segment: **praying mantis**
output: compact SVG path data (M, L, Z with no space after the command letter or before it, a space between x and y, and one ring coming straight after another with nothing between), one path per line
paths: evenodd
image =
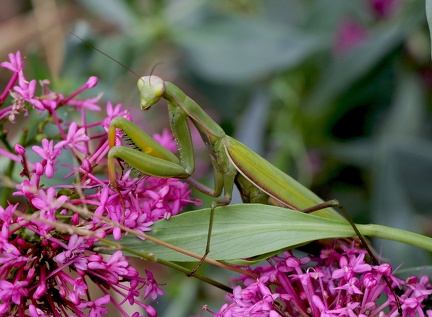
M211 208L208 233L204 255L191 274L195 273L209 252L214 210L218 206L228 205L231 200L234 184L239 189L243 202L267 204L294 209L299 211L312 212L316 215L338 220L346 220L331 206L340 208L340 204L336 201L325 202L311 191L280 170L238 141L226 135L222 128L194 101L173 84L162 80L156 76L147 76L141 77L128 67L71 32L76 37L100 53L128 70L138 78L138 88L140 92L141 110L147 110L161 99L166 99L168 105L171 129L178 146L179 158L162 146L132 122L122 117L116 117L112 119L108 132L108 137L110 149L108 155L108 173L111 186L119 190L116 176L115 165L115 159L123 160L131 166L144 174L165 178L181 178L200 191L214 197L218 197L223 193L223 198L213 201ZM214 174L214 188L210 188L191 178L195 167L193 143L187 122L188 118L197 129L209 152ZM115 145L117 127L121 129L127 138L134 144L135 148ZM350 221L351 226L356 230L355 225Z
M197 267L191 272L192 276L210 251L210 244L214 210L218 206L228 205L231 201L234 185L238 186L243 202L269 204L301 211L316 212L317 215L338 220L344 219L335 209L326 207L339 206L337 202L333 201L327 204L311 191L277 168L260 156L235 139L225 134L223 130L199 105L172 83L164 81L158 76L143 76L138 81L138 87L140 94L141 110L147 110L161 99L167 100L171 130L178 145L179 157L167 150L130 121L122 117L112 119L108 133L110 148L108 155L108 168L110 183L116 188L115 159L120 159L144 174L164 178L178 178L185 179L188 183L202 192L213 197L219 197L223 192L223 197L212 201L206 247L203 257ZM188 120L195 126L206 146L213 166L214 188L207 187L190 177L194 171L194 150ZM116 129L121 129L128 139L134 144L135 148L115 145Z
M317 215L327 218L338 220L344 219L333 207L337 207L345 214L345 210L337 200L325 202L315 194L266 160L235 139L225 134L224 130L194 101L172 83L164 81L159 76L144 76L138 79L141 110L148 110L161 99L165 99L168 105L170 126L178 147L179 158L162 146L133 123L123 117L115 117L110 124L108 135L110 149L108 153L108 170L110 182L114 187L118 189L115 167L115 159L123 160L131 166L144 174L164 178L177 178L184 179L191 185L202 192L216 198L223 193L223 197L212 202L205 251L202 258L188 276L193 276L209 254L214 213L215 207L228 205L231 201L234 184L239 189L243 202L268 204L305 212L313 212ZM194 157L194 150L188 120L195 126L206 146L213 166L214 188L208 187L191 178L195 168ZM349 216L348 221L375 265L379 264L368 244ZM136 148L115 145L116 131L119 127L134 145ZM402 314L401 304L388 279L384 277L385 282L394 294L400 316Z
M167 150L133 123L122 117L116 117L111 121L108 133L108 137L110 149L108 155L108 172L111 185L119 191L115 168L115 159L122 160L143 174L165 178L173 177L183 179L202 192L216 198L223 193L223 197L212 201L205 252L198 264L187 276L193 276L210 251L211 234L215 207L228 205L231 201L234 184L239 189L243 202L274 205L308 213L313 212L319 216L336 220L346 220L332 207L337 207L345 213L339 202L335 200L325 202L311 191L302 185L238 141L226 135L222 128L194 101L173 84L165 81L156 76L145 76L141 77L137 75L142 110L147 110L161 99L166 99L168 106L171 129L178 146L179 157ZM194 171L194 150L188 120L195 126L206 146L212 163L214 176L214 188L207 187L190 177ZM348 221L364 247L368 252L375 265L379 265L367 243L351 219L347 217ZM119 127L136 148L115 145L116 131ZM401 304L388 279L384 275L384 280L393 293L398 307L399 314L402 315ZM99 52L118 63L136 75L132 70L96 48Z

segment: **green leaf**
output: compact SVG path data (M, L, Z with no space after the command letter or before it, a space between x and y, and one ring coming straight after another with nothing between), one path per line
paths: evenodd
M282 250L294 248L313 241L330 238L339 238L355 236L353 229L347 222L329 219L288 209L268 205L252 204L241 204L215 208L215 212L209 257L215 260L240 263L237 259L274 254ZM156 222L153 226L151 236L167 243L199 255L204 253L207 236L210 208L189 212L173 217L169 221L163 220ZM356 225L361 233L368 236L389 239L413 245L432 251L432 238L398 229L375 225ZM153 254L158 258L167 261L189 262L197 260L195 259L149 241L143 241L130 234L118 242L125 247L132 248L137 251Z
M350 225L342 221L336 221L287 209L267 205L253 204L242 204L216 208L211 241L211 249L209 257L213 259L228 261L241 258L247 258L297 246L320 239L353 236L354 232ZM151 236L200 255L204 253L207 236L210 208L185 213L171 218L169 221L163 220L154 224ZM149 253L153 253L159 258L169 261L179 261L184 262L197 260L148 241L143 241L131 236L127 236L119 242L123 245Z

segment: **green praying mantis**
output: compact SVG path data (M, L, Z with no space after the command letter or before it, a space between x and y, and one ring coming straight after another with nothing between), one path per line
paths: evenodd
M219 206L228 205L231 201L234 184L238 188L244 202L267 204L294 209L300 211L316 212L318 216L339 220L344 219L335 209L326 207L340 206L335 200L327 204L315 194L257 154L235 139L225 134L223 130L199 105L172 83L164 81L156 76L143 76L138 81L138 88L140 92L141 110L147 110L161 99L165 99L168 105L170 125L179 150L179 157L167 150L130 121L122 117L116 117L111 122L108 134L110 147L108 158L109 179L112 185L116 187L115 159L120 159L144 174L159 177L167 178L171 177L185 179L188 183L202 192L213 197L224 196L215 200L211 205L208 234L205 252L202 259L191 274L195 272L210 251L211 233L212 229L214 209ZM194 171L194 149L189 127L188 120L195 126L206 146L212 163L214 176L214 188L208 187L191 178ZM115 134L118 127L127 136L136 148L115 145Z
M346 214L339 202L335 200L325 202L311 191L280 170L238 141L226 135L222 128L194 101L173 84L165 81L156 76L148 76L140 77L128 67L96 48L92 46L96 50L126 68L138 77L138 88L140 92L141 110L147 110L161 99L166 99L168 106L171 129L178 146L179 157L170 152L130 121L122 117L117 117L112 120L109 128L108 135L110 150L108 154L108 170L110 182L113 187L118 189L115 167L115 159L122 160L143 174L166 178L174 177L184 179L191 185L204 193L216 198L211 205L209 224L205 252L198 264L188 276L193 276L210 251L211 234L215 207L228 205L231 201L234 184L239 189L243 202L250 203L274 205L308 213L313 212L317 215L325 218L346 221L333 207L337 207ZM214 188L208 187L191 178L195 168L193 143L188 123L188 119L195 126L206 146L212 163L214 174ZM120 128L123 132L135 145L134 149L127 147L115 145L116 128ZM364 238L350 218L346 215L349 223L376 265L377 261ZM394 293L400 315L401 305L398 298ZM388 287L394 291L389 281L384 278ZM223 191L223 198L219 197Z
M137 170L145 174L165 178L180 178L185 180L200 191L213 197L218 197L223 193L223 197L216 200L211 204L210 218L205 251L202 258L188 276L193 276L210 251L211 234L215 207L228 205L231 201L234 184L239 189L243 202L268 204L305 212L313 212L317 215L327 218L338 220L344 219L333 207L338 207L344 212L343 207L335 200L325 202L315 194L237 140L225 134L222 128L194 101L172 83L164 81L158 76L143 76L138 81L138 88L140 92L141 110L148 110L161 99L165 99L168 105L170 126L178 147L179 157L167 150L129 120L122 117L116 117L111 121L108 133L110 148L108 155L108 167L110 181L113 186L117 186L115 167L115 159L121 159ZM194 171L194 150L188 120L195 126L206 146L212 163L214 176L214 188L208 187L191 178ZM115 136L117 128L121 129L126 136L130 139L136 148L115 145ZM368 245L352 220L348 217L349 222L376 265L378 263ZM399 311L401 313L401 304L395 295ZM385 279L388 286L392 290L389 280Z
M214 210L218 206L228 205L231 200L234 184L239 189L243 202L268 204L300 211L311 212L330 219L345 220L333 207L341 207L337 201L325 202L311 191L280 170L238 141L226 135L222 128L194 101L173 84L162 80L156 76L147 76L141 77L128 67L71 32L77 38L81 41L129 71L138 78L138 88L140 92L141 110L147 110L161 99L166 99L168 105L171 129L178 146L179 158L162 146L133 123L122 117L116 117L111 121L108 133L110 150L108 154L108 172L111 185L118 189L115 167L115 159L122 160L143 174L167 178L174 177L183 179L191 185L204 193L217 198L223 193L223 198L215 200L211 206L208 233L204 255L192 273L199 267L209 252ZM195 167L193 143L188 123L188 118L197 129L209 152L214 172L214 188L210 188L191 178ZM135 148L115 145L116 128L122 129L123 133L134 143ZM355 225L351 222L352 227L356 230Z

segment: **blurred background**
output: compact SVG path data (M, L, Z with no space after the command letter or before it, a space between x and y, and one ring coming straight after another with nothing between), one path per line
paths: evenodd
M3 62L9 53L19 50L26 56L26 78L50 79L55 89L65 94L79 88L91 74L100 77L94 95L103 91L103 98L137 112L132 116L148 133L159 132L168 126L166 106L162 104L145 113L139 113L139 96L136 87L136 75L90 47L95 46L141 75L155 74L174 83L194 99L230 134L313 190L324 199L339 199L358 223L376 223L431 235L432 174L431 103L432 68L430 61L430 41L426 21L424 0L230 0L167 0L163 1L105 0L60 1L48 0L2 0L0 11L0 57ZM165 290L175 298L160 316L186 316L206 303L215 311L218 307L200 296L206 292L214 298L211 289L180 277L178 285L167 285ZM403 262L403 268L427 265L432 256L416 248L386 241L373 241L376 250L396 267ZM203 179L211 182L208 157L197 137L198 166L197 172ZM0 70L0 81L4 85L10 74ZM76 34L89 43L84 43L69 32Z

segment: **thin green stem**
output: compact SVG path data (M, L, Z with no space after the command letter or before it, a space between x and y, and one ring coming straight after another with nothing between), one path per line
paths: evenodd
M372 224L368 224L364 225L356 224L362 234L370 237L386 239L403 243L415 246L426 250L432 252L432 238L427 236L395 228L380 225Z

